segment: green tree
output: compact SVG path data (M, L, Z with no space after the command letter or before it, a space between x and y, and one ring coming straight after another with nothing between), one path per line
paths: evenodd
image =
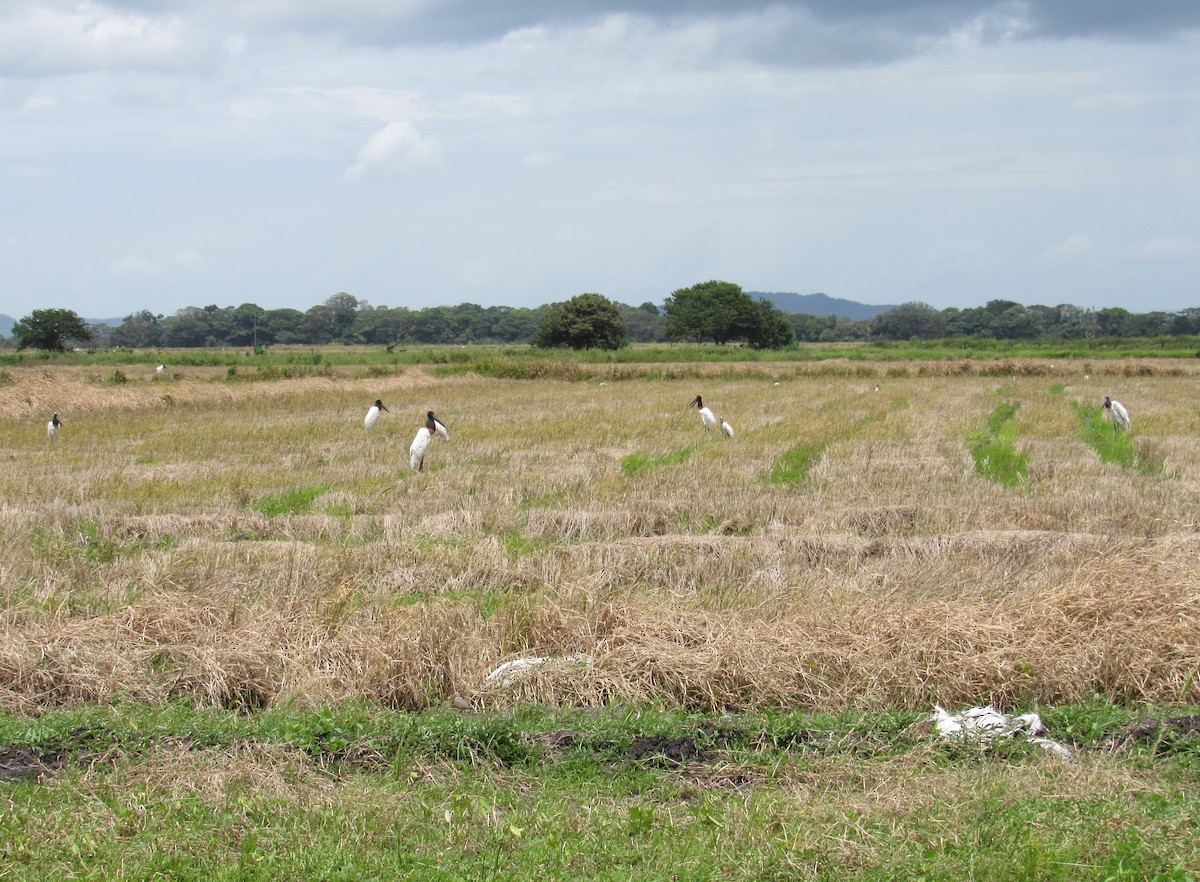
M795 340L795 334L786 316L771 302L764 298L757 301L760 314L759 326L755 334L749 338L750 345L756 349L780 349L791 345Z
M161 346L163 337L162 315L157 315L148 310L142 310L126 317L121 324L112 332L112 341L114 345L135 348L151 348Z
M231 311L229 315L230 331L228 342L232 345L241 346L272 342L263 321L266 314L266 309L252 303L244 303Z
M697 342L711 341L722 345L735 340L751 340L760 332L761 312L755 301L736 284L722 281L708 281L688 288L675 290L665 301L666 329L669 336L675 339Z
M66 351L68 341L88 342L93 338L87 323L71 309L48 309L34 310L27 316L14 323L13 336L18 345L18 349L33 348L54 351Z
M876 317L874 325L874 333L880 338L893 340L930 339L944 336L946 332L946 321L940 312L927 304L917 301L910 301Z
M602 295L595 293L584 293L554 307L542 322L531 341L533 345L541 348L558 347L569 347L575 349L593 348L615 350L628 345L627 331L617 304Z
M331 312L334 320L335 328L333 336L344 342L354 323L357 309L361 306L366 306L365 302L361 302L354 296L345 292L340 292L326 299L324 304Z

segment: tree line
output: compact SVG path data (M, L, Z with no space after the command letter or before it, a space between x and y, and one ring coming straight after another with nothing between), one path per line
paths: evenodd
M188 307L167 316L144 310L128 315L118 326L89 325L68 309L37 310L15 324L12 341L20 348L63 349L70 341L99 347L174 348L344 344L402 345L491 343L615 349L633 342L684 342L741 343L757 348L779 349L797 342L899 341L962 338L1010 340L1075 340L1111 337L1156 337L1200 334L1200 308L1137 314L1118 307L1090 310L1066 304L1050 307L994 299L982 307L937 309L921 302L909 302L868 320L783 313L767 300L756 301L733 282L709 281L671 292L661 309L650 301L634 307L591 293L534 308L465 304L414 309L371 305L343 291L307 310L263 308L257 305Z

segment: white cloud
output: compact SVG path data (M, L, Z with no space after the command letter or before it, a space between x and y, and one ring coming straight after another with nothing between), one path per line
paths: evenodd
M0 9L0 67L39 72L59 72L109 68L177 67L189 56L186 31L182 19L174 15L155 17L114 10L107 5L85 1L71 6L57 6L44 3L18 4L5 14Z
M1041 263L1046 264L1076 261L1093 256L1098 252L1098 246L1093 237L1085 233L1074 233L1064 240L1046 249L1041 256Z
M149 256L141 252L135 252L116 259L109 266L110 272L117 275L131 276L157 274L174 269L191 270L203 268L205 261L200 251L194 248L184 248L171 253Z
M1188 259L1200 257L1200 243L1193 239L1186 237L1166 237L1140 243L1130 248L1128 252L1131 256L1148 259Z
M433 162L437 159L439 152L438 142L434 139L425 137L408 121L393 121L370 136L359 152L355 163L346 169L344 175L347 180L356 181L378 174L387 175L400 171L408 171Z

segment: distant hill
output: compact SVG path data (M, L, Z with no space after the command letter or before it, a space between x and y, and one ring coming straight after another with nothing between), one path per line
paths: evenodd
M822 293L803 295L794 293L746 292L755 299L765 299L772 303L781 311L788 314L801 314L817 316L826 316L835 315L857 321L866 320L896 308L896 305L873 305L837 298L832 298Z

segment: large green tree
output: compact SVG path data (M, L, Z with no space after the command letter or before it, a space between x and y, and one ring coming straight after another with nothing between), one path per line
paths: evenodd
M85 343L92 339L91 331L85 321L72 310L54 308L35 310L15 323L13 329L13 336L16 340L19 349L32 348L54 351L65 351L70 341Z
M595 293L583 293L553 308L540 325L531 342L538 347L567 347L575 349L597 348L611 350L620 349L628 344L627 330L617 304L602 295Z
M721 345L736 340L750 341L756 338L761 328L762 314L758 304L735 283L714 280L676 290L665 300L666 332L674 339L696 342L711 341Z
M759 317L758 327L748 339L749 344L756 349L780 349L791 345L795 340L795 334L786 316L771 302L763 298L758 301Z

